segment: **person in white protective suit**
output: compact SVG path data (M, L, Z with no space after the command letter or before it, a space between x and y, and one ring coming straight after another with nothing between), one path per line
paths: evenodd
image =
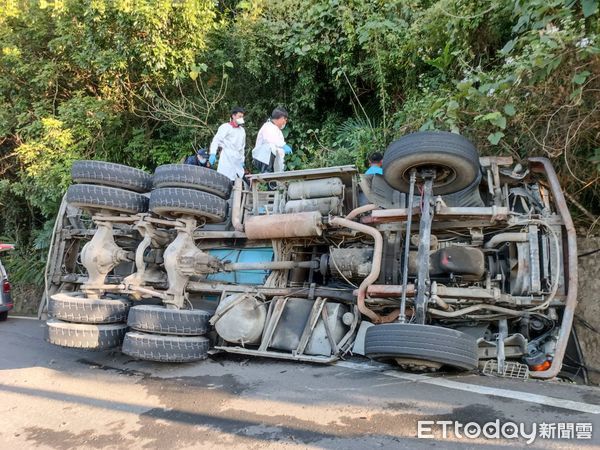
M291 147L286 144L283 134L281 130L285 128L288 120L288 112L284 109L279 107L274 109L269 120L261 127L257 136L256 145L252 152L253 160L255 166L261 173L270 172L281 172L285 170L284 161L285 155L292 152Z
M234 107L231 112L230 121L221 125L218 130L211 143L209 151L209 164L214 167L217 156L218 149L221 149L218 164L217 171L226 176L233 181L238 177L244 177L245 145L246 134L244 127L244 118L245 110L240 107Z

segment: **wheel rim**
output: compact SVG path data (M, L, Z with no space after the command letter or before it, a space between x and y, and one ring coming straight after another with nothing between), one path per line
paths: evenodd
M415 169L417 174L417 179L420 179L419 174L422 171L435 171L434 188L438 188L446 186L452 183L456 180L457 176L456 172L454 168L443 164L427 163L420 163L411 166L404 170L402 174L402 178L406 183L410 183L410 175L413 169Z
M443 363L427 360L422 359L406 358L394 358L396 363L402 368L407 370L422 371L427 371L434 372L438 370L442 367Z

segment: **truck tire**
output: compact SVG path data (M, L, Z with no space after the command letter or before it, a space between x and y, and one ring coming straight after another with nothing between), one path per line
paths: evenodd
M478 172L476 179L468 186L466 188L451 194L447 194L442 197L447 206L452 207L484 207L485 205L481 197L479 190L479 186L481 182L482 176L481 172Z
M227 200L231 191L232 183L227 177L219 173L215 170L203 167L184 164L168 164L157 167L153 179L153 187L157 188L176 187L194 189L208 192L216 195Z
M117 347L121 345L127 329L127 324L105 324L99 325L70 323L50 318L47 322L47 341L52 344L65 347L92 350L98 351Z
M439 195L450 194L466 188L477 178L480 169L478 153L472 143L462 136L447 132L420 132L407 135L390 144L384 155L383 164L384 177L388 184L399 191L409 193L410 173L412 168L434 168L437 174L433 188L433 195Z
M189 215L204 218L210 223L223 222L227 216L227 202L223 199L212 194L196 190L180 188L159 188L151 191L149 208L153 212L159 215L170 217L176 217L184 215Z
M127 320L127 314L132 302L127 299L119 298L89 299L84 297L82 293L58 293L50 296L48 307L48 314L53 318L69 322L91 324L100 324L124 322Z
M66 198L68 203L73 206L83 209L100 210L108 210L133 214L147 212L148 208L148 198L141 194L117 188L85 184L72 185L68 188Z
M188 310L168 309L162 306L154 305L140 305L132 307L129 311L129 314L127 322L129 327L135 330L150 333L177 335L196 336L203 335L208 331L211 314L202 310Z
M201 336L187 337L164 335L150 334L134 331L126 333L122 348L122 352L137 359L161 362L191 362L206 359L209 347L209 339Z
M140 193L149 192L152 188L152 175L142 170L119 164L100 161L86 160L74 161L71 172L74 183L99 185L120 188Z
M455 330L436 326L415 324L397 323L377 325L368 328L365 337L365 355L375 360L383 361L404 358L426 362L432 362L454 367L465 370L475 370L478 366L478 348L476 339L465 333Z

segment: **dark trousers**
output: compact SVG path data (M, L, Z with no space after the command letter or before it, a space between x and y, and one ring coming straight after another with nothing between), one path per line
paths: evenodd
M259 173L272 173L274 170L274 161L275 157L276 156L271 153L269 164L266 164L254 158L253 160L253 164L256 169Z

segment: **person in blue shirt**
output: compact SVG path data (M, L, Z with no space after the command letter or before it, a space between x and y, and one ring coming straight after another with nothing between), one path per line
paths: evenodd
M378 174L383 175L382 164L383 159L383 155L379 152L374 152L369 158L370 165L369 169L364 173L367 175L371 175Z
M209 168L211 168L211 165L209 161L209 154L207 150L203 148L197 150L195 155L190 156L186 158L184 164L194 165Z

